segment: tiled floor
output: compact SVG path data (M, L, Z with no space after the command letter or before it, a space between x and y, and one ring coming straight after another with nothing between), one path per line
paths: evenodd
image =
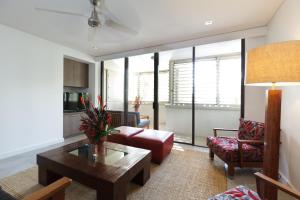
M36 154L58 147L67 144L74 142L81 139L86 137L83 135L79 135L74 137L66 139L63 143L61 143L44 148L29 152L23 154L8 158L0 160L0 179L14 174L18 172L32 167L36 165ZM237 169L234 179L227 178L227 185L228 189L234 187L238 185L245 185L255 190L255 180L253 174L256 170L244 169ZM208 152L208 148L196 147L194 146L175 143L174 146L179 148L182 146L195 150L195 151ZM283 196L281 194L279 200L287 200L292 199L287 196ZM222 162L216 156L216 162ZM225 172L225 166L224 168L224 174Z
M61 143L49 146L48 147L29 152L15 156L0 160L0 179L14 174L20 171L27 169L36 165L36 154L55 148L63 145L68 144L81 139L85 138L85 136L83 135L79 135L74 137L66 139L63 143Z

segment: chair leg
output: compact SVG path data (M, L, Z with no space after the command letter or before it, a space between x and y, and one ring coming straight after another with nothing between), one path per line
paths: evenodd
M230 164L228 164L228 176L233 177L235 172L234 165Z
M210 148L209 150L209 156L211 160L214 160L214 153Z

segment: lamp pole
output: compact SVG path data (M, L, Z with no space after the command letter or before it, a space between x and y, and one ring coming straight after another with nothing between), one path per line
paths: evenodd
M265 132L264 153L263 170L265 175L273 179L278 180L279 160L280 135L280 129L281 107L281 101L282 91L273 87L267 91L266 98L265 122ZM277 189L268 185L264 185L264 199L273 200L277 200Z

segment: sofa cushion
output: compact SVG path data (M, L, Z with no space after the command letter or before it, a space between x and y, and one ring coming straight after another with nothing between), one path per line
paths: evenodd
M264 123L247 120L245 120L241 118L240 120L240 124L238 134L238 138L242 140L263 140L264 138L264 134L265 128Z
M135 135L129 139L129 145L132 146L145 149L151 150L152 156L152 162L159 163L161 163L166 156L170 153L173 146L174 137L174 133L172 132L157 130L145 129L144 131L140 133Z
M217 195L208 199L209 200L261 200L261 199L257 193L244 186L237 186L237 187L226 191L226 192Z
M138 127L142 128L146 127L150 125L150 120L148 119L140 119L140 124L139 122Z
M235 137L208 137L207 140L207 144L210 149L224 161L227 162L237 162L241 160L239 158L238 143ZM251 162L255 162L262 161L263 159L263 147L262 145L258 146L248 144L244 144L242 145L243 157L243 161Z
M141 121L140 117L140 113L139 112L135 112L137 121L137 124L140 124L140 119Z
M145 129L141 128L138 128L126 126L121 126L114 129L119 131L120 132L117 134L125 135L123 136L130 137L139 133L143 131Z
M113 133L107 137L108 141L125 145L128 145L128 138L129 138L143 131L145 129L132 127L126 126L121 126L114 129L120 131L117 133Z

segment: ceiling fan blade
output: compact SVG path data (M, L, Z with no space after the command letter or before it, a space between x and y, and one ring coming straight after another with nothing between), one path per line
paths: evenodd
M104 16L105 19L110 19L114 21L118 21L118 19L107 7L105 3L106 2L105 0L101 0L100 5L98 8L99 8L98 10L99 14Z
M84 15L83 14L70 12L64 11L55 10L51 9L43 8L35 8L35 10L46 12L61 14L65 15L69 15L83 17L88 17Z
M109 19L105 21L105 25L108 27L113 28L111 29L117 30L121 32L126 33L133 35L136 35L138 32L132 29L130 29L130 28L115 21Z

